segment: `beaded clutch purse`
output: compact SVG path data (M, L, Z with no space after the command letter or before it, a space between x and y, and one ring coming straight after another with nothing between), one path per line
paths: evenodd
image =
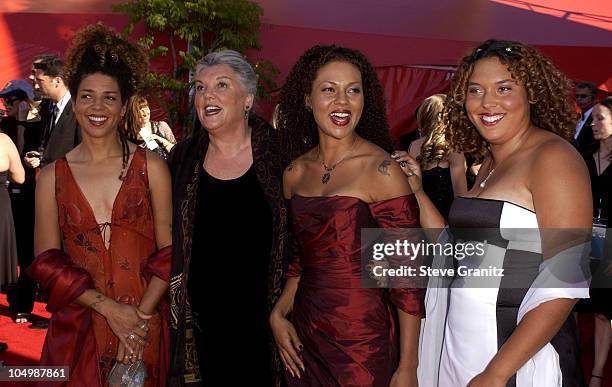
M115 364L109 373L108 382L110 386L143 387L146 376L146 368L142 360L137 361L137 362L125 364L120 362L115 362Z

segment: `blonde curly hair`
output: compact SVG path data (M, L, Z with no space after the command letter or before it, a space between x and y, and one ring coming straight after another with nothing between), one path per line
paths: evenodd
M416 115L416 119L419 130L425 138L425 140L421 147L421 151L418 159L423 169L430 163L439 162L446 159L450 151L450 148L445 131L445 127L441 117L447 95L441 94L435 94L425 99L418 109Z
M451 149L461 152L472 153L476 156L483 156L487 154L488 144L480 135L468 117L464 108L468 82L477 61L484 58L497 57L503 65L507 65L512 77L525 87L530 105L530 118L532 123L539 128L550 131L569 141L572 140L577 118L571 95L572 85L565 75L554 66L551 61L534 48L519 42L499 40L487 40L462 59L459 65L447 96L443 113L443 121L447 128Z

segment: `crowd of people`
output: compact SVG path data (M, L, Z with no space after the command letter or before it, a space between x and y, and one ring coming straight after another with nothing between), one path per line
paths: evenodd
M31 84L14 80L0 92L7 110L0 125L0 284L8 285L8 303L15 322L48 329L39 364L69 367L70 381L77 384L171 386L195 385L336 386L532 386L601 386L611 340L609 238L592 239L592 228L605 231L612 192L609 167L612 156L612 97L597 102L595 84L584 82L574 84L535 48L518 42L488 40L460 61L448 93L428 96L416 112L421 137L404 149L395 149L389 134L383 90L370 61L358 50L335 46L316 46L305 51L288 74L275 111L274 127L256 114L257 73L241 54L230 50L210 53L199 61L194 74L193 99L197 117L193 134L177 144L169 124L154 120L143 89L147 52L100 23L78 31L64 61L53 55L38 56L32 64ZM483 242L485 253L459 257L442 253L418 263L458 272L498 269L505 274L488 278L452 275L442 286L433 276L423 283L393 279L364 287L367 228L394 234L398 230L422 230L431 243ZM591 375L583 375L574 311L595 314L595 359ZM30 315L40 287L52 318L36 322Z

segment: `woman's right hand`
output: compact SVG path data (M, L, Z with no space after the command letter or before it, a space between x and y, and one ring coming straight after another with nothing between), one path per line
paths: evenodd
M396 161L407 176L409 184L413 192L416 193L420 192L422 189L422 172L419 163L406 152L397 150L399 151L394 151L391 155L392 159Z
M144 346L146 342L147 331L141 327L146 326L145 322L150 319L153 315L148 315L139 310L134 306L113 301L107 305L102 313L113 332L129 353L137 352L139 346Z
M305 373L305 367L303 361L298 353L303 350L303 346L292 323L286 318L276 311L273 311L270 316L270 323L276 344L279 350L280 355L285 367L294 377L301 378L300 369Z

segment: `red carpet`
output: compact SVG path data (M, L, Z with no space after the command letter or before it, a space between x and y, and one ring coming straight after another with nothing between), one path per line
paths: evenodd
M8 350L0 353L0 360L6 365L34 365L38 363L46 332L46 330L37 330L28 328L29 323L18 325L13 322L7 306L6 295L0 293L0 342L6 342L9 346ZM585 314L579 316L579 326L582 350L583 368L588 381L593 360L593 316ZM607 364L604 376L607 378L604 381L603 387L612 387L612 353L611 351ZM41 303L36 303L33 311L34 319L50 318L49 313L45 311L45 304ZM11 386L25 385L23 386L31 385L31 383L12 383Z
M12 319L11 313L9 312L5 294L0 294L0 342L5 342L10 346L7 350L0 353L0 360L6 365L34 365L38 363L45 336L47 331L28 328L31 323L19 324L15 324ZM51 316L45 309L45 304L36 302L34 308L32 319L47 319Z

